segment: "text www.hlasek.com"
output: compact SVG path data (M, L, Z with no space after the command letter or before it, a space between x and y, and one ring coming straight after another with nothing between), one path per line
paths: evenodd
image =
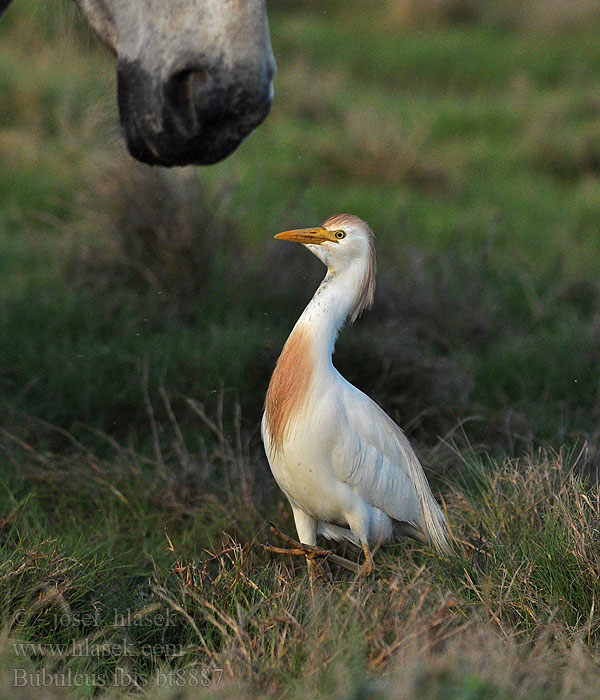
M135 644L126 639L118 642L93 642L86 638L82 641L73 641L67 644L48 644L28 642L15 642L12 646L16 657L45 657L62 658L67 656L72 657L135 657L158 658L181 657L187 649L183 644L163 643L149 644L151 643Z
M158 671L145 681L132 675L125 669L119 668L114 673L89 673L73 671L69 669L63 672L50 672L45 669L30 672L25 669L13 668L13 687L92 687L96 688L109 687L138 687L145 684L160 687L218 687L223 674L223 669L213 668L193 668L163 671Z

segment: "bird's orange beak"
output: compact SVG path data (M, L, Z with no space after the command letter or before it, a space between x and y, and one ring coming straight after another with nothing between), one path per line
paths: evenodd
M314 244L319 245L326 241L336 241L334 234L335 232L329 231L322 227L318 227L314 228L310 228L290 230L279 233L274 236L275 239L290 241L305 244Z

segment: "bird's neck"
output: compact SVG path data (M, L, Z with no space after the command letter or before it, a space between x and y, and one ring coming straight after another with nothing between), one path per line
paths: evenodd
M357 265L353 268L346 268L342 274L330 269L298 321L283 348L270 382L265 401L265 416L272 445L275 450L281 449L290 422L302 407L306 405L306 400L312 390L322 388L330 377L333 367L331 359L338 331L348 315L355 310L361 285L365 279L365 272Z
M300 317L292 333L299 332L307 335L310 340L314 356L314 361L317 366L323 361L330 364L338 332L346 319L353 311L357 302L358 291L364 279L365 271L358 262L340 272L329 268L324 279Z

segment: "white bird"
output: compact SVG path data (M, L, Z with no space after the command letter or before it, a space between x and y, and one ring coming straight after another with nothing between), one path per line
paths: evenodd
M326 276L294 327L279 357L268 388L262 422L262 438L273 475L290 502L301 547L288 551L307 555L310 570L313 555L329 553L316 547L317 535L336 541L347 540L362 548L366 560L361 567L339 556L333 560L364 576L373 572L373 562L370 546L391 539L395 530L429 544L443 554L451 551L446 517L433 496L421 465L404 433L376 403L341 376L331 361L338 330L349 317L351 323L373 302L376 266L373 233L365 222L353 215L337 215L326 220L320 227L287 231L277 234L274 238L301 243L327 266Z

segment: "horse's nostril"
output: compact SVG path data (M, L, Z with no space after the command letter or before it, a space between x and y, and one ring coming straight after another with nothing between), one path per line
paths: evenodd
M207 70L200 68L180 70L172 75L165 87L165 95L172 114L182 131L190 133L195 133L198 127L197 110L196 102L198 93L204 88L210 77Z

